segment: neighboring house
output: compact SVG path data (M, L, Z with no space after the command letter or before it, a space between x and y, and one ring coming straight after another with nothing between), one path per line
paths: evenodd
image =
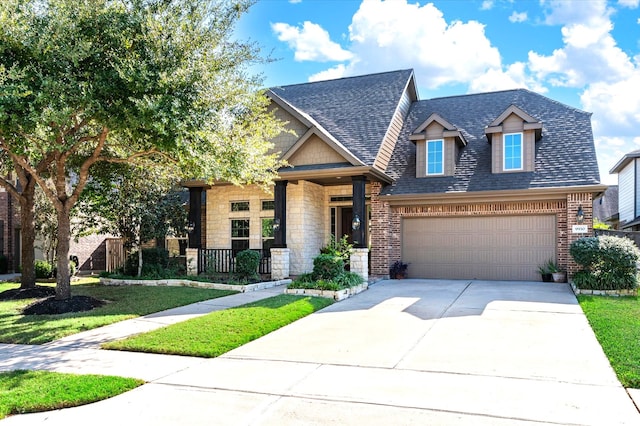
M284 133L274 139L275 149L292 166L280 170L272 195L253 187L239 187L218 182L211 187L196 181L185 183L192 193L190 218L195 224L190 246L214 249L272 248L273 263L286 262L286 274L297 275L312 270L312 260L332 236L348 235L357 247L370 248L370 275L387 276L390 264L398 258L409 263L410 277L466 279L538 280L537 266L552 258L571 270L575 268L567 252L570 243L585 234L575 227L579 210L584 214L584 224L591 233L592 198L606 189L600 182L589 114L524 89L419 100L413 70L391 72L272 88L268 93L275 113L295 134ZM200 217L201 191L206 191L206 216Z
M4 188L0 186L0 255L6 256L8 263L8 271L12 272L16 270L19 263L20 255L20 222L16 202Z
M618 205L619 223L618 228L622 230L633 231L640 231L640 150L635 150L623 156L609 172L618 175Z
M617 184L608 187L604 193L594 199L593 204L593 217L598 220L611 226L612 229L618 229L619 216L618 213L618 201L619 193Z

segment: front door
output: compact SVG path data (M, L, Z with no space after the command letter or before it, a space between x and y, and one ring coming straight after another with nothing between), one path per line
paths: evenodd
M347 235L349 244L353 244L352 233L352 229L353 209L350 207L342 207L341 210L341 224L339 240L345 235Z

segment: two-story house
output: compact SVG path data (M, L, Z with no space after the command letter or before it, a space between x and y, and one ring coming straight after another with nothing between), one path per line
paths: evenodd
M636 231L640 230L640 150L635 150L623 156L613 167L609 173L618 175L618 229L629 231Z
M573 267L567 251L570 243L583 235L572 226L580 222L591 232L592 198L606 188L600 182L589 114L524 89L419 100L412 69L375 74L272 88L268 92L274 112L293 130L274 139L275 149L291 166L281 169L271 194L252 187L239 187L219 182L211 186L196 181L186 183L193 195L191 218L195 223L191 247L269 249L288 264L287 274L295 275L312 270L312 259L332 236L348 235L357 247L370 249L370 275L387 276L390 263L400 259L408 263L411 277L469 279L538 280L537 266L552 258L569 269ZM206 215L201 218L199 201L201 192L206 191Z

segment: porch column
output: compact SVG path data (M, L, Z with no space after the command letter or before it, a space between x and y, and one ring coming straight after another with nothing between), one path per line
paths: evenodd
M365 283L368 282L369 275L368 266L368 260L369 250L366 248L356 248L353 252L350 257L350 271L359 275L362 277Z
M186 270L188 276L198 276L198 257L199 249L195 248L186 248L186 266L187 272Z
M285 279L290 276L290 249L286 248L281 248L271 247L271 279L275 281Z
M352 239L355 248L366 248L365 231L368 221L366 214L365 198L366 178L365 176L354 176L352 179L353 213L353 218L352 225L357 225L352 227Z
M275 182L274 199L274 243L273 247L278 248L287 248L286 235L287 228L286 225L286 188L289 181L283 180Z
M202 219L201 215L202 209L202 187L189 187L189 207L188 220L193 226L193 230L188 234L189 244L189 248L193 248L197 249L201 248L201 241Z

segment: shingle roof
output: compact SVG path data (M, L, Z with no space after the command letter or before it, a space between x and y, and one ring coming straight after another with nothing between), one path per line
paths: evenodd
M413 73L412 69L396 71L369 75L271 88L272 91L292 105L308 114L365 164L372 166L402 95Z
M396 181L383 189L383 194L398 194L460 192L522 189L569 186L591 185L599 183L599 175L589 113L584 112L524 89L430 99L413 103L386 173ZM496 174L491 173L491 148L484 131L487 126L511 105L515 105L543 123L542 139L536 142L535 172ZM461 149L454 176L416 178L416 146L409 139L409 135L433 113L437 113L455 126L464 136L469 145Z

